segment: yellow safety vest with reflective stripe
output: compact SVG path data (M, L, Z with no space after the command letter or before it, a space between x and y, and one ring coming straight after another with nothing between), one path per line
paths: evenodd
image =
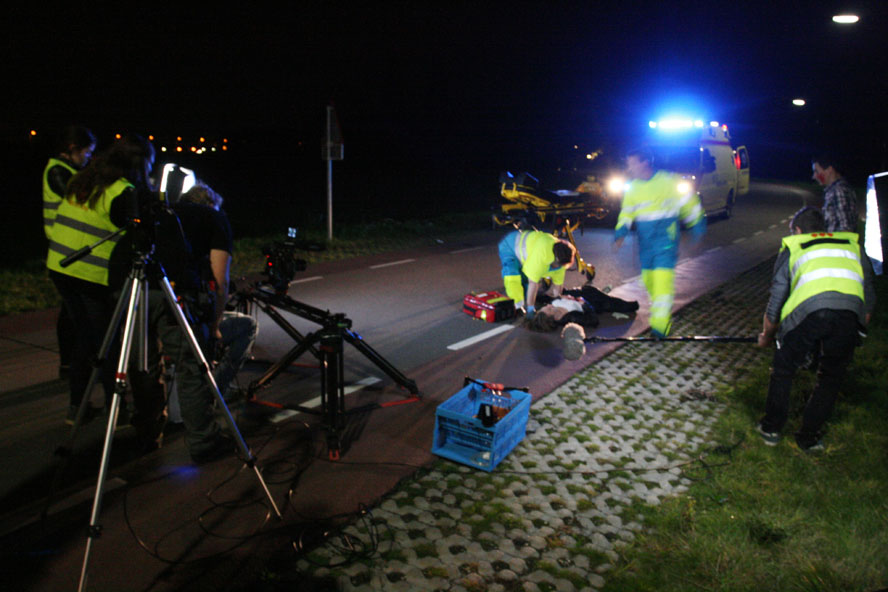
M72 176L78 171L67 162L63 160L55 158L50 158L43 172L43 215L45 234L49 239L50 230L53 225L58 209L64 198L64 195L56 193L50 186L48 176L51 169L59 165L70 172Z
M788 236L783 239L783 248L788 248L790 252L789 264L790 272L790 295L781 310L781 322L800 304L812 297L825 292L837 292L858 297L864 301L864 281L857 233L847 232L817 232L808 234Z
M563 285L566 269L562 266L552 271L551 267L555 260L553 248L558 239L551 234L541 231L521 231L516 239L515 253L522 265L521 271L530 281L539 282L545 277L550 277L555 285Z
M133 185L123 177L108 186L97 201L94 209L76 203L71 197L67 197L60 205L54 224L50 232L50 242L46 266L51 270L102 285L108 285L108 266L111 254L120 237L105 242L98 246L88 255L66 267L59 265L62 259L84 247L91 245L119 228L110 221L110 212L112 201Z

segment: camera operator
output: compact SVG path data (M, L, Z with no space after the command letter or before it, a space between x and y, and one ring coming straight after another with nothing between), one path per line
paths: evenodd
M212 342L223 334L225 325L222 320L228 289L228 274L232 245L231 231L226 215L214 207L186 200L171 209L164 206L155 195L147 199L129 199L131 216L137 211L143 220L127 242L122 240L112 259L112 285L121 285L126 271L130 268L133 248L154 247L154 260L161 264L180 301L184 302L192 329L206 358L212 358ZM136 427L143 452L160 447L166 416L166 395L162 377L162 361L158 347L159 339L163 354L175 363L175 376L181 416L186 430L185 442L192 459L199 464L219 458L234 451L234 442L222 429L214 417L214 394L205 381L204 370L190 349L186 335L180 328L159 287L152 282L149 291L149 312L148 367L146 372L131 370L130 375L136 409L131 423ZM195 198L208 187L200 186L194 193ZM256 334L252 326L249 335Z
M191 188L180 197L174 208L182 223L184 233L192 246L195 265L204 269L202 274L214 297L212 320L210 324L210 337L216 340L216 366L214 370L214 377L221 392L224 397L256 339L258 327L256 320L248 315L225 309L229 294L229 272L232 253L232 235L227 217L221 209L223 198L206 184L200 183ZM211 208L216 214L206 212L206 208ZM205 224L208 219L214 220L213 224Z
M113 311L112 291L109 287L109 261L115 244L111 240L93 249L91 253L66 267L61 266L62 259L91 244L125 224L119 215L115 223L115 213L120 213L126 202L120 198L149 187L148 176L154 161L154 148L139 136L126 136L98 155L68 181L65 199L59 204L53 224L48 233L49 243L47 266L51 279L62 296L64 305L75 326L75 340L69 377L70 387L70 405L66 419L67 423L73 423L89 382L94 360L99 350ZM114 388L116 355L108 355L102 367L102 381L105 392L105 408L109 410ZM119 413L118 425L125 423L125 413Z

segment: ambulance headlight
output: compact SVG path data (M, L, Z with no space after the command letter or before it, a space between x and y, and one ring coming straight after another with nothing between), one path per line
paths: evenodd
M608 194L613 195L621 195L624 191L626 182L624 178L616 176L609 179L607 185Z
M682 181L678 183L677 188L679 194L684 195L690 193L692 188L691 184L687 181Z

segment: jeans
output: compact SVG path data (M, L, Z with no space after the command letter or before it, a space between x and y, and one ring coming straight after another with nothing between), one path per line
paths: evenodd
M803 365L809 352L820 350L820 362L817 374L817 382L803 413L802 426L795 436L800 447L807 448L820 440L822 427L831 415L838 392L858 341L857 324L859 319L853 311L823 309L810 314L795 328L786 334L781 345L775 352L771 372L765 415L761 420L762 430L769 432L779 432L787 422L788 417L792 382L797 369Z
M248 353L256 339L258 331L258 324L253 317L245 314L226 310L219 325L222 336L222 353L214 370L214 378L221 393L225 396L231 384L244 362Z
M69 362L70 405L76 406L80 405L89 382L96 358L113 313L113 303L109 289L105 286L49 270L50 277L62 297L67 314L73 325L74 341ZM119 351L114 340L101 368L101 379L105 392L105 405L108 406L114 391L116 367Z
M140 438L145 442L158 438L163 428L166 401L162 376L162 364L158 344L162 347L163 355L169 357L175 365L175 377L181 416L186 430L185 443L192 456L201 454L213 448L219 438L221 429L215 418L214 404L215 396L208 384L206 371L192 352L186 334L179 326L174 315L161 291L152 289L149 294L148 372L129 371L136 410L132 422L139 432ZM193 326L193 331L206 358L206 326Z

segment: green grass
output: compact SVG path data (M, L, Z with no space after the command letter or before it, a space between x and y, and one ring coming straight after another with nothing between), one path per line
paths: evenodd
M621 560L607 577L606 590L805 591L872 591L888 587L888 429L888 364L888 280L878 277L879 305L865 345L858 350L824 440L827 448L821 456L809 456L797 449L790 435L798 428L800 408L814 381L810 374L800 374L794 386L794 413L783 434L790 436L773 448L764 446L752 428L762 413L768 380L767 362L749 370L744 380L726 393L728 405L712 432L725 449L710 454L705 461L708 467L695 467L694 476L699 478L685 495L669 500L655 508L640 506L646 528L633 544L621 550Z
M324 250L297 251L297 257L305 259L309 264L375 254L403 249L433 245L438 241L446 241L466 232L490 228L489 212L478 211L441 216L431 219L398 221L386 219L336 227L333 241L326 243L326 229L318 228L301 229L299 235L300 240L321 244ZM32 260L10 269L0 269L0 316L55 307L60 305L60 299L46 272L43 260ZM285 237L275 236L257 236L235 239L231 273L232 279L260 273L264 266L263 248Z

